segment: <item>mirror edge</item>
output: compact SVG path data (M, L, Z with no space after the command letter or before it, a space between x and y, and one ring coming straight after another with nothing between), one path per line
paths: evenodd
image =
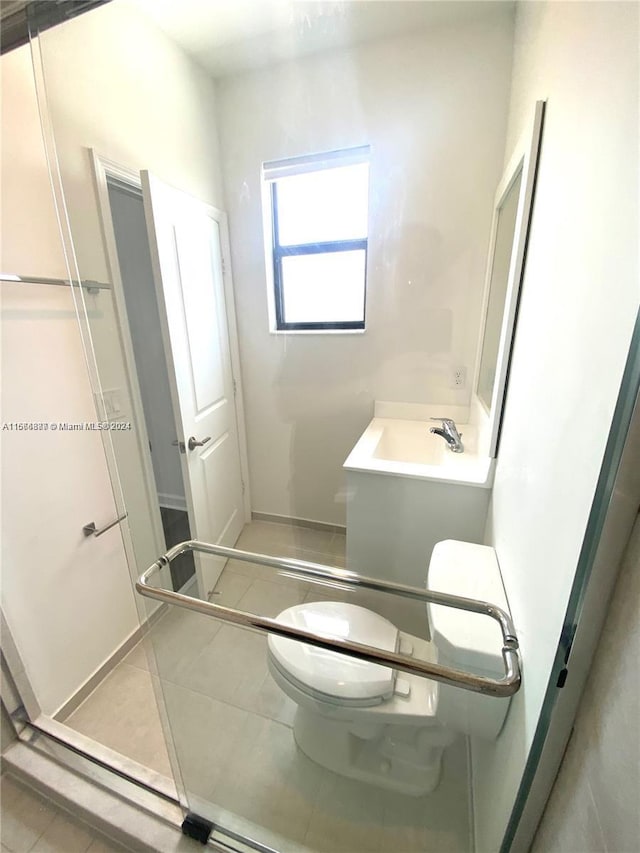
M480 418L486 421L484 442L487 446L487 453L492 459L497 456L502 416L506 396L508 371L511 357L517 309L520 295L529 230L531 220L546 104L546 100L537 100L535 106L533 121L516 145L496 190L487 260L482 306L482 322L477 346L471 400L471 411L480 413ZM489 412L477 393L482 349L485 329L497 231L499 210L506 194L521 169L523 177L518 203L514 239L509 270L507 291L501 329L491 406Z

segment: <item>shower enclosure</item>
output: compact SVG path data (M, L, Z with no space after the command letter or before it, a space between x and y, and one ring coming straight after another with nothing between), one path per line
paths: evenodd
M545 642L555 653L531 669L519 643L518 620L489 603L351 570L347 562L344 460L381 399L422 404L422 388L445 408L468 403L468 391L452 389L447 371L459 362L473 366L481 326L482 293L494 193L501 177L511 80L512 9L449 13L436 3L314 3L196 4L190 9L201 35L189 49L178 4L160 13L143 0L114 0L57 26L33 16L30 47L7 57L7 78L21 93L22 122L7 137L21 181L32 180L35 240L14 243L2 285L7 350L5 420L42 423L39 439L18 445L18 431L3 435L7 483L26 486L7 513L14 540L3 591L5 687L2 698L29 735L86 757L122 783L159 797L180 815L184 832L217 849L276 851L454 851L526 849L548 791L531 790L554 763L543 752L611 499L638 390L637 343L634 336L597 483L586 507L581 555ZM433 793L419 796L341 776L308 759L293 736L294 704L272 680L267 661L267 636L280 636L459 688L512 699L499 746L458 736L445 751L442 775ZM499 679L454 669L399 648L391 651L278 622L281 611L305 602L342 601L385 612L390 598L403 600L409 625L427 624L426 602L493 618L505 672ZM324 196L325 209L300 207L299 236L286 242L285 191L274 183L368 148L367 223L345 223L352 198ZM363 320L344 321L334 296L299 299L302 284L346 275L340 263L365 252ZM286 310L334 311L336 319L283 324ZM496 771L493 755L507 742L520 746ZM38 535L30 536L24 518L44 512ZM26 129L43 133L19 157ZM525 702L536 708L535 726L524 717ZM173 537L170 519L178 519L184 534ZM427 552L415 572L426 580ZM22 566L38 566L28 584Z

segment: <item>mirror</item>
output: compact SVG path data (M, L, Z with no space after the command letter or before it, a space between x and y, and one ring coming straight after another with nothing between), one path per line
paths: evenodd
M536 168L540 143L544 102L538 102L527 149L523 139L517 148L497 189L488 259L483 316L483 328L479 348L476 380L474 385L475 397L479 404L479 418L486 421L489 444L489 455L496 456L499 437L500 423L506 391L506 382L515 329L515 322L528 228L532 206Z
M491 273L477 389L477 396L489 412L495 382L497 361L503 315L506 299L510 265L513 249L517 211L522 175L520 170L509 188L502 204L498 209L495 245Z

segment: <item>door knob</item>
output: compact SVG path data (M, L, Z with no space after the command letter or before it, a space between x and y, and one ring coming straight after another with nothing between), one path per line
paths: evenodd
M205 438L202 440L198 440L192 435L188 440L187 446L190 451L193 451L196 447L200 447L204 445L211 440L210 436Z

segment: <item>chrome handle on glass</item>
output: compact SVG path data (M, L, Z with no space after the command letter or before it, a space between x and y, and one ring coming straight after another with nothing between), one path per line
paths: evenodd
M188 440L187 446L190 451L193 451L197 447L205 446L204 445L211 440L211 435L201 440L197 440L193 435Z
M298 560L248 552L224 546L192 540L174 546L149 567L137 580L136 589L139 594L165 603L174 605L243 627L309 644L313 646L451 685L474 692L496 697L508 697L519 691L521 679L518 638L510 615L500 608L487 602L379 580L359 575L348 570ZM337 588L359 587L481 614L492 618L498 622L502 633L502 655L504 663L504 677L490 678L412 657L402 653L385 651L378 648L344 639L339 639L282 623L275 619L215 604L155 586L150 583L150 577L182 554L190 551L211 554L227 558L274 567L285 571L288 576L303 578L312 582Z
M90 522L82 527L85 537L91 536L98 537L100 536L126 519L128 514L125 512L124 514L105 526L99 529L96 528L95 522Z

